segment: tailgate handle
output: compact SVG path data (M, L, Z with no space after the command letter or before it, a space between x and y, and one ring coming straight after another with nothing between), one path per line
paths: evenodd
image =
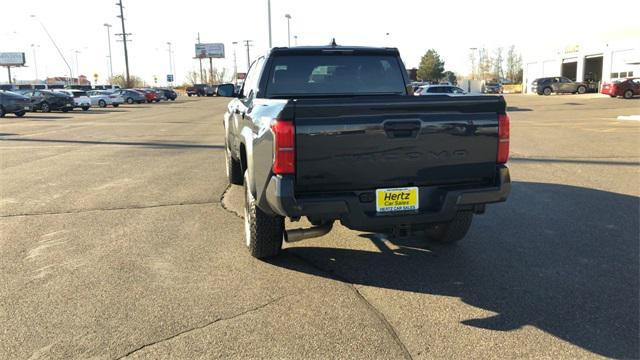
M388 137L394 138L407 137L416 137L421 127L421 121L393 121L385 122L383 126L384 130Z

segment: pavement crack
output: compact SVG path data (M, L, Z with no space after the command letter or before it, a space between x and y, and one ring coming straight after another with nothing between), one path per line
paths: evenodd
M218 201L203 201L199 202L184 202L164 204L150 205L137 205L122 207L104 208L82 209L54 212L47 212L25 213L15 214L1 215L0 218L24 217L29 216L57 215L72 214L91 212L108 211L133 210L140 209L148 209L165 207L182 206L199 205L216 204Z
M356 296L375 316L383 325L389 334L397 344L403 354L405 359L413 359L405 344L403 343L395 329L387 319L385 315L366 299L366 298L357 288L353 283L342 277L334 273L328 271L320 267L311 261L299 255L292 252L287 252L287 254L296 258L317 270L328 275L328 277L342 283L350 289ZM224 200L227 193L231 188L230 184L221 195L219 203L224 210L237 217L242 219L243 217L236 212L226 207Z
M137 352L164 342L166 342L192 332L200 330L221 322L229 321L260 310L283 299L295 295L293 294L287 294L275 298L265 303L229 317L223 318L217 318L202 325L196 326L182 331L162 339L140 346L117 358L117 360L123 359L132 355Z

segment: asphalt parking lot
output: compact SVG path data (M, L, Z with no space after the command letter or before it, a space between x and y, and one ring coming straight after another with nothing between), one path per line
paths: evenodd
M29 114L23 118L0 118L0 337L0 358L298 358L639 358L639 296L640 122L616 120L619 115L640 115L640 100L609 99L590 95L540 96L506 95L512 122L510 168L514 183L509 201L488 207L486 215L476 217L468 237L454 248L428 243L418 236L393 240L384 235L353 232L338 226L327 236L286 246L283 256L267 263L250 258L242 240L241 189L227 186L224 168L222 113L228 100L216 98L180 98L174 103L149 104L69 113Z

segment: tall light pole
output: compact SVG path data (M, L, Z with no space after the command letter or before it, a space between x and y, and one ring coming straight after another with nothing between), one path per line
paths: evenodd
M30 17L36 19L40 24L43 29L48 36L51 41L61 57L66 65L69 71L70 77L72 77L73 73L71 67L58 46L48 31L45 26L36 16L37 15L30 15Z
M81 53L79 50L74 50L75 55L76 67L77 85L80 85L80 74L79 69L78 54Z
M291 47L290 25L291 15L289 14L285 14L285 18L287 19L287 24L288 42L288 47Z
M232 42L233 48L234 69L234 76L233 74L234 83L238 84L237 83L237 64L236 49L236 45L239 43L236 41L234 42Z
M172 51L171 47L172 43L170 42L165 43L168 45L169 61L169 74L172 74L173 76L173 70L172 72L173 67L172 60Z
M36 48L39 48L39 45L35 44L31 44L30 46L31 46L33 53L34 64L35 76L35 80L38 80L38 71L36 53Z
M107 30L108 40L108 47L109 69L109 73L111 79L113 77L112 58L111 48L110 33L110 28L113 26L107 23L104 23L104 27L105 26Z
M294 35L294 46L298 46L298 36L296 35Z
M271 0L267 0L268 14L268 25L269 43L269 49L273 48L272 47L272 39L271 20Z

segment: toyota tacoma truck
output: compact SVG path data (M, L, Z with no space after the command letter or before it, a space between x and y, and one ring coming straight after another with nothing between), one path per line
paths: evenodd
M391 48L332 46L276 48L253 62L242 88L236 94L231 83L218 86L217 95L232 97L224 116L226 169L229 183L244 186L244 239L251 255L257 258L276 256L281 250L283 240L289 242L321 236L329 232L335 220L353 230L401 235L420 230L432 241L451 243L462 239L469 229L474 215L484 213L487 204L505 201L510 191L510 176L506 165L509 149L509 119L504 98L496 95L443 95L424 97L413 97L406 71L397 49ZM303 229L285 230L285 217L296 221L305 216L313 227Z

